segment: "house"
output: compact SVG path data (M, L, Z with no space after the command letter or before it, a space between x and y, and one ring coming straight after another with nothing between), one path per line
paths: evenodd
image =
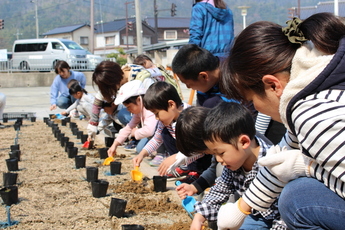
M189 39L189 30L190 18L180 17L158 17L157 19L158 23L157 27L158 33L158 42L163 42L177 40L185 39ZM150 27L155 28L155 18L151 17L153 18L146 18L145 20Z
M84 48L88 50L89 50L89 46L90 26L87 24L77 24L79 25L74 25L66 26L55 28L45 33L43 33L44 38L57 38L68 39L74 41L78 43Z
M126 19L118 19L113 21L95 25L95 37L94 52L95 54L104 55L110 53L117 53L116 49L119 48L128 49L136 47L137 43L136 34L136 22L135 18L130 18ZM145 22L142 22L142 39L143 45L149 45L153 44L157 42L154 29Z
M327 1L325 2L320 2L315 6L300 7L300 18L303 20L314 14L322 12L325 12L334 13L334 1ZM339 16L344 17L345 17L345 1L338 1ZM296 7L294 7L290 9L291 16L298 16L298 8Z

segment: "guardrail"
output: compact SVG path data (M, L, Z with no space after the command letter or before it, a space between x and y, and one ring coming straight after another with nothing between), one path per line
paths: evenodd
M55 71L53 67L53 64L46 60L38 59L29 59L31 60L27 62L25 61L20 62L22 63L13 64L13 60L4 61L0 61L0 72L5 72L9 73L16 72L33 72L37 71L42 72L46 72ZM78 59L73 63L69 63L70 66L72 70L81 71L93 71L99 62L93 62L92 60L86 59ZM112 58L106 58L108 59L103 59L106 60L115 61L116 63L116 59Z

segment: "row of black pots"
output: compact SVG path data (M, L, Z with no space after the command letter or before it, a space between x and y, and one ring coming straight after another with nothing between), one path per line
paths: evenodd
M32 122L36 122L36 117L30 117L30 121ZM7 117L3 117L3 122L6 123L8 122L8 118ZM23 118L17 118L17 120L15 120L20 122L21 121L22 123Z
M109 182L105 180L98 179L99 172L98 167L85 166L86 162L86 155L77 155L78 149L77 147L74 147L74 143L69 141L69 137L65 137L63 133L57 131L56 137L60 142L62 147L65 147L65 150L68 154L69 159L75 157L75 165L76 169L82 168L86 168L86 180L91 183L92 193L92 197L98 198L105 197L109 186ZM128 201L116 198L112 198L110 207L109 212L109 216L123 217L125 210L127 202ZM78 130L76 123L70 121L70 128L73 135L77 135L78 140L80 137L82 144L86 141L88 136L83 134L83 132ZM109 147L113 144L114 138L106 138L106 148L102 148L98 149L100 159L106 159L108 156L107 152ZM121 162L115 161L110 163L110 171L111 175L121 174ZM144 229L144 227L140 225L128 224L130 225L122 225L122 229L126 230L135 229ZM67 124L63 122L62 125L64 126ZM56 126L54 124L52 127ZM56 130L59 128L55 128Z

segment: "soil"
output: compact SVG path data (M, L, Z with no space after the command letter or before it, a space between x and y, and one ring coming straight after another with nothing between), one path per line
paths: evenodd
M74 142L74 146L78 148L78 155L86 155L86 166L98 167L99 171L98 178L110 182L106 197L94 198L92 194L91 183L86 181L86 168L75 169L75 159L69 157L52 132L52 128L42 121L31 122L30 120L23 120L23 124L19 131L15 131L13 125L16 120L10 120L4 125L8 126L0 131L0 157L4 160L0 161L1 173L8 172L5 159L9 159L10 145L20 144L21 158L17 165L19 165L17 185L18 189L18 203L11 205L10 212L12 221L20 222L7 229L81 229L85 230L104 229L122 230L122 224L138 224L144 226L146 230L185 230L190 228L191 219L181 205L181 201L176 197L176 193L172 188L165 192L154 192L152 178L145 177L141 183L131 181L130 171L133 169L131 160L132 154L122 149L114 159L122 163L121 175L110 175L110 166L103 166L97 150L104 147L104 138L97 136L92 150L83 150L80 140L73 135L68 123L63 127L60 120L54 120L58 125L59 129ZM119 218L109 216L111 198L123 199L127 201L124 217ZM5 204L1 204L4 209L0 210L0 220L7 223L7 216ZM79 120L73 121L77 123L79 130L86 132L86 125Z

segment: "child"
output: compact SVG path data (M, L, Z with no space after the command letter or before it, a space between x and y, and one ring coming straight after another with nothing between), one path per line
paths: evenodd
M86 90L82 88L79 82L74 82L70 85L69 90L69 92L71 96L73 96L76 100L72 105L68 107L65 111L61 112L61 114L66 116L67 115L74 109L75 109L80 113L85 116L86 120L89 120L94 100L94 97L90 94L88 94Z
M258 110L285 124L289 131L285 146L299 149L284 151L277 150L275 154L262 158L259 162L263 166L252 184L252 188L247 190L241 203L242 208L246 203L250 206L243 210L248 211L252 208L265 210L271 203L272 198L280 194L279 201L279 209L284 220L290 229L344 229L345 223L344 213L345 207L345 183L344 173L345 169L344 152L344 121L345 113L344 106L345 100L344 93L345 71L344 73L345 25L338 17L330 13L318 13L302 21L296 17L290 20L285 28L275 23L264 21L253 23L241 32L235 42L226 64L224 84L225 92L232 92L232 87L239 91L238 99L252 100ZM233 221L238 222L240 218L236 216ZM236 212L238 208L234 206L232 212ZM233 218L229 214L228 219Z
M227 216L232 214L226 212L226 208L230 203L223 205L222 204L227 202L231 194L237 192L240 196L247 190L252 180L256 177L259 167L257 160L266 154L270 146L263 140L255 135L256 134L254 121L249 111L242 104L234 103L220 102L216 107L209 111L203 125L203 139L205 144L209 150L207 153L214 155L217 161L223 165L224 167L221 177L217 178L216 183L202 201L195 204L195 215L190 229L202 229L203 222L207 219L209 221L213 221L217 219L218 229L224 230L228 229L227 224ZM285 229L282 223L278 223L279 218L279 214L276 201L267 212L259 212L254 210L252 214L247 217L241 228L244 229L274 229L278 227L281 229ZM178 186L177 190L183 189Z
M116 105L123 103L127 110L133 114L131 121L123 128L119 132L119 134L112 145L108 150L108 155L113 157L116 153L116 150L118 146L122 145L125 140L130 136L135 137L136 140L140 140L136 147L137 153L141 152L142 148L145 146L148 141L148 138L152 137L156 128L157 122L154 114L150 111L144 108L143 103L144 94L147 92L143 85L142 81L137 80L133 80L123 85L119 90L118 95L114 103ZM141 128L136 127L141 124Z
M167 82L156 82L149 87L145 95L144 100L144 104L145 108L151 111L159 121L158 122L157 128L153 137L145 146L141 152L133 160L133 166L139 166L145 156L152 156L153 152L156 151L163 143L170 156L177 153L176 145L175 140L175 122L182 110L183 110L190 106L182 101L175 87ZM154 165L159 165L163 161L166 156L158 155L156 160L158 162Z

